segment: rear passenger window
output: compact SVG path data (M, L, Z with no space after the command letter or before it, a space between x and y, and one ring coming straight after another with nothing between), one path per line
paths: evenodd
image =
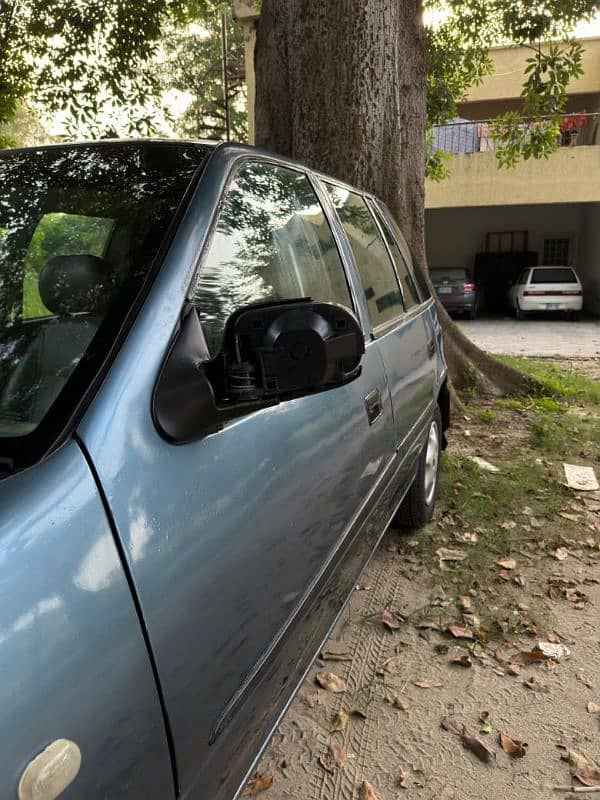
M372 216L364 200L361 196L341 187L323 182L335 207L350 244L362 283L373 328L397 317L404 309L401 292L396 274L383 240Z
M214 355L219 349L226 320L237 308L254 303L311 297L315 301L338 303L352 309L352 302L345 272L335 241L317 197L306 174L266 162L251 162L241 167L227 190L214 232L190 298L197 309L210 353Z
M400 282L404 299L404 304L406 309L410 308L416 305L420 304L421 300L415 282L404 257L393 235L388 226L387 222L382 216L376 206L372 204L372 209L379 222L392 257Z

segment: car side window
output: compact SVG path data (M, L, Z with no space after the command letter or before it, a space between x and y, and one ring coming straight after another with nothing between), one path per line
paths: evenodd
M394 319L403 312L404 308L399 282L382 237L364 200L360 195L325 181L324 185L338 214L341 223L348 238L362 283L373 328Z
M518 282L519 285L526 284L529 273L529 269L524 269L526 270L523 270L519 277Z
M420 304L421 300L415 282L399 246L386 221L374 204L370 204L383 232L385 240L392 257L401 286L406 310L416 305Z
M318 199L306 174L267 162L247 162L238 170L226 191L218 219L190 297L199 314L209 351L213 356L219 349L226 320L238 308L254 303L311 297L315 301L338 303L352 309L353 305L346 275L333 235Z

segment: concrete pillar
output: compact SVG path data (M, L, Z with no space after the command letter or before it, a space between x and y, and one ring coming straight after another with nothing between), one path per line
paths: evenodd
M232 0L232 5L234 17L244 28L245 50L245 74L247 90L248 142L253 145L255 141L254 109L255 103L255 87L254 54L257 24L260 13L257 9L256 0Z

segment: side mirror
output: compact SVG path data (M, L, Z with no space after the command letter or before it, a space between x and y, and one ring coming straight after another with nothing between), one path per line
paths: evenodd
M189 312L165 361L154 390L153 415L160 433L169 441L183 443L220 430L226 421L283 401L340 386L356 378L361 372L360 362L364 349L364 337L357 319L351 312L341 306L304 300L259 304L238 309L226 322L221 350L214 358L205 361L206 345L195 308Z

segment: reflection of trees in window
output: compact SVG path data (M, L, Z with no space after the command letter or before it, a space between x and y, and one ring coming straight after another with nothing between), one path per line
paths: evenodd
M193 174L206 155L207 148L197 145L132 144L126 144L10 151L0 154L0 228L6 232L0 240L0 327L7 319L21 319L23 311L23 292L28 248L37 246L32 240L41 219L50 213L75 215L115 220L115 233L107 257L114 269L117 282L126 274L141 279L160 244L169 223ZM35 270L39 271L43 265L36 263ZM44 254L53 255L47 247Z
M218 348L225 320L236 308L265 300L278 300L312 296L316 299L340 302L351 306L345 275L329 226L306 175L267 163L251 163L241 168L226 195L213 238L195 287L192 299L200 313L204 330L211 353Z

